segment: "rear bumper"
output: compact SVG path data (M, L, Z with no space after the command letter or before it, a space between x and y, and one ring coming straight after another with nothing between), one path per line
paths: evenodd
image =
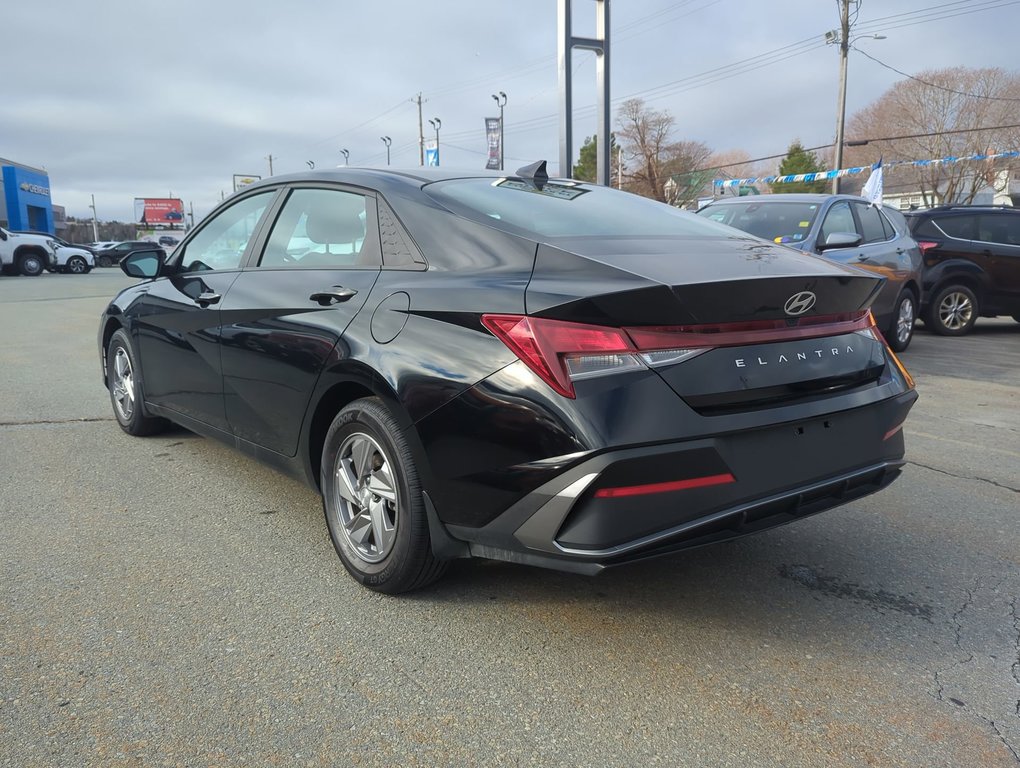
M911 391L868 406L800 421L702 439L609 451L585 459L533 491L483 528L447 526L451 535L467 542L473 555L535 564L584 573L736 537L781 525L852 501L887 487L902 471L904 447L901 426L917 395Z

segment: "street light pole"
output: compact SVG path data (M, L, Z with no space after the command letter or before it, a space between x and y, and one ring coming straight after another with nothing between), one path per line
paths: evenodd
M345 162L345 167L349 166L349 151L345 148L340 150L340 151L344 158Z
M500 113L499 121L500 129L500 162L499 169L504 170L504 108L507 102L507 96L504 91L499 91L497 95L493 93L492 97L496 102L499 107Z
M390 148L392 140L389 136L380 137L386 147L386 161L388 167L390 164Z
M90 207L92 211L92 222L94 238L93 242L98 242L98 231L97 222L95 200L93 193L91 196L91 203Z
M441 120L438 118L429 119L428 121L434 129L436 138L436 165L440 165L439 148L439 134L441 126Z

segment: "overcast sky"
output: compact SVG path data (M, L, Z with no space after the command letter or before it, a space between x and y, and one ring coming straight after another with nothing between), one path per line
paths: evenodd
M270 154L276 174L342 164L341 148L349 150L350 164L384 166L387 157L381 136L390 135L392 166L418 166L418 119L414 96L423 94L426 139L435 137L427 119L439 117L442 165L477 170L487 161L483 118L499 114L492 93L507 93L505 149L507 169L545 158L558 169L557 0L343 0L239 1L13 0L5 5L0 36L0 156L49 171L53 201L74 216L89 216L89 197L94 193L99 219L132 220L134 197L180 196L201 217L230 192L233 173L268 176ZM611 0L611 95L614 105L637 95L677 119L674 138L703 141L716 151L743 150L755 158L784 152L794 138L811 148L833 142L836 117L839 51L824 43L824 33L839 26L839 0ZM956 66L1015 69L1020 0L862 0L854 32L857 46L890 67L912 74L928 69ZM851 50L848 73L848 117L880 96L903 77ZM594 133L595 55L578 51L575 55L575 153L585 136ZM594 35L595 4L590 0L573 0L575 35Z

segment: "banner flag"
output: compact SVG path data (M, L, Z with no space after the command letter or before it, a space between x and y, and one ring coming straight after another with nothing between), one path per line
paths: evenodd
M867 200L874 206L881 206L883 199L883 175L882 158L873 166L870 174L861 192L861 197Z
M488 152L488 158L485 168L491 170L498 170L500 167L500 132L501 134L500 118L497 117L493 118L485 118L486 135Z

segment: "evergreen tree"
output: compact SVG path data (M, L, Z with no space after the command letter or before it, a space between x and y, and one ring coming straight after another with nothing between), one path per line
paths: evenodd
M798 139L790 145L787 155L779 166L779 176L803 174L824 171L825 169L814 154L805 150ZM812 182L790 182L769 184L774 193L826 193L831 186L831 181L820 180Z
M597 136L590 136L585 138L584 142L580 150L578 161L573 168L572 178L581 181L595 182L597 170ZM611 160L610 164L615 175L617 159L615 155L617 147L615 133L610 133Z

